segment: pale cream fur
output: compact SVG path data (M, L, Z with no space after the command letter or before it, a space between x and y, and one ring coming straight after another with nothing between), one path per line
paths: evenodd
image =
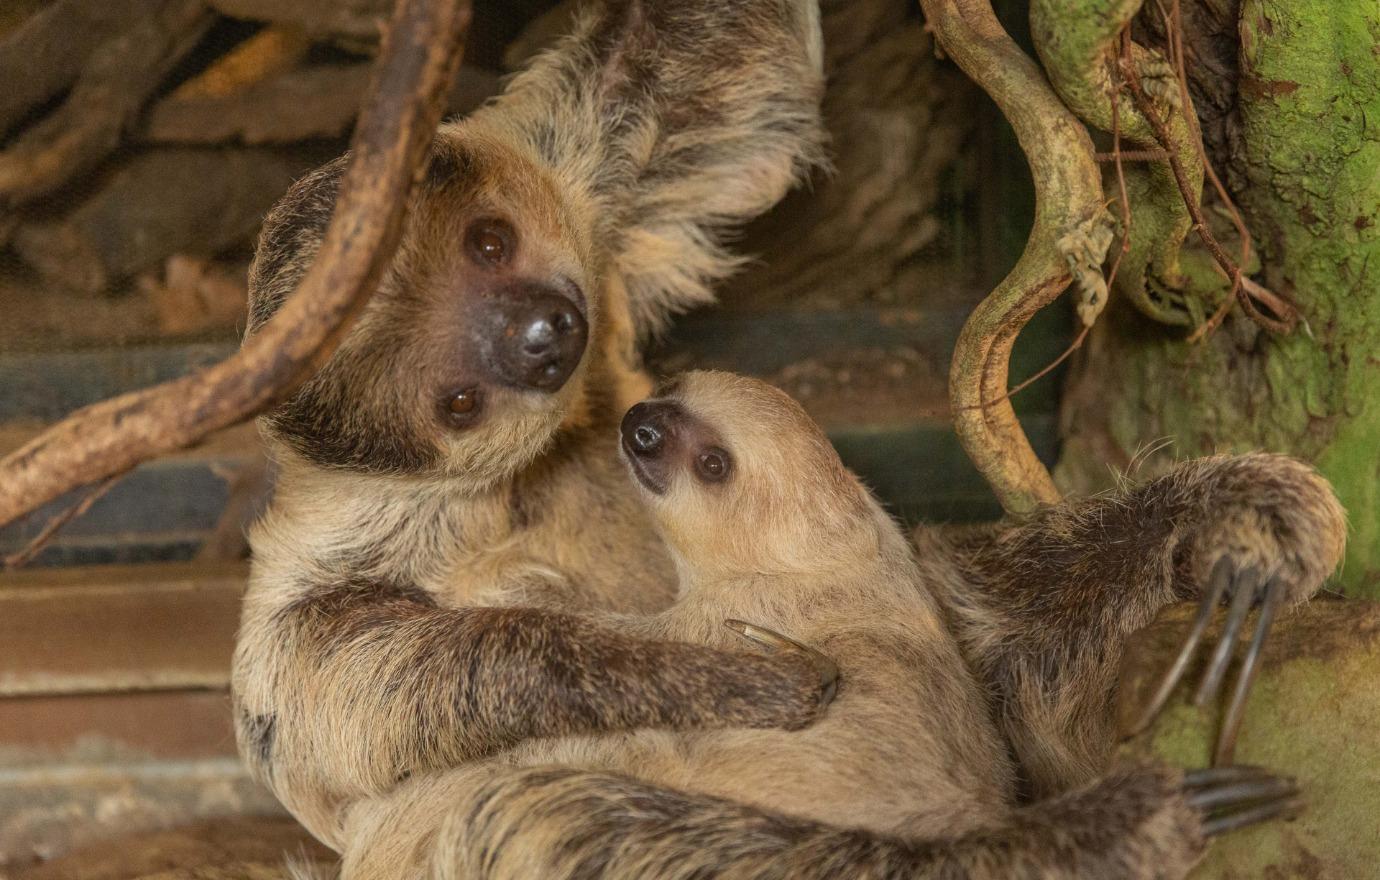
M720 433L734 460L732 480L708 486L679 470L664 495L642 493L679 566L680 594L672 608L650 616L612 615L608 621L643 636L741 649L742 638L724 625L725 618L740 618L793 636L838 661L843 677L839 695L821 721L804 730L648 731L527 742L490 761L400 786L393 796L351 810L346 837L362 842L346 851L347 877L366 877L404 863L420 868L433 839L463 849L464 822L452 816L440 831L432 825L448 803L458 802L487 775L503 767L554 764L588 770L611 770L675 789L712 795L830 824L919 837L950 836L982 828L1004 819L1013 797L1013 771L979 689L944 625L936 598L899 527L841 463L819 428L786 395L754 380L714 373L691 373L680 380L672 398Z

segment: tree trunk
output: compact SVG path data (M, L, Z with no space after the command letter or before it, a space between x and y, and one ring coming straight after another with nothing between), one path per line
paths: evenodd
M1188 57L1197 77L1224 77L1235 84L1235 113L1207 120L1209 151L1226 177L1260 251L1263 284L1296 300L1306 323L1288 337L1272 337L1235 313L1203 343L1188 344L1183 332L1155 324L1118 302L1103 316L1072 379L1062 410L1066 443L1058 477L1065 488L1084 492L1106 486L1109 466L1128 467L1138 451L1166 439L1174 441L1157 459L1260 448L1291 453L1316 463L1335 484L1351 520L1350 545L1339 584L1347 594L1380 597L1380 363L1380 229L1380 7L1373 3L1339 3L1328 0L1246 0L1226 12L1239 26L1235 57L1223 59L1220 40L1211 60L1196 51ZM1229 3L1185 0L1185 7L1216 8L1219 18ZM1205 44L1186 33L1190 48Z

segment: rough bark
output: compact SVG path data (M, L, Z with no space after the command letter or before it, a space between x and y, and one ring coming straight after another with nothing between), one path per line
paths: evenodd
M1239 100L1234 118L1214 117L1210 147L1227 157L1228 179L1260 251L1264 284L1297 300L1307 327L1285 338L1263 334L1236 314L1202 344L1188 344L1182 335L1116 308L1096 330L1064 400L1065 452L1058 474L1063 485L1083 491L1106 484L1108 465L1124 468L1141 448L1165 438L1174 441L1155 460L1220 451L1262 448L1292 453L1316 462L1337 488L1350 517L1352 531L1340 584L1349 595L1380 596L1380 501L1375 440L1380 431L1380 298L1375 297L1380 268L1380 145L1380 70L1375 54L1380 38L1380 10L1374 4L1248 0L1239 6L1239 63L1232 72ZM1215 66L1225 67L1219 45L1213 56Z
M1063 0L1031 0L1030 13L1033 39L1045 70L1060 97L1085 122L1105 132L1117 132L1132 148L1153 149L1162 147L1150 122L1139 112L1117 66L1119 36L1141 5L1141 0L1087 0L1075 5ZM1134 222L1120 233L1126 248L1115 279L1116 291L1158 322L1179 325L1201 324L1208 310L1187 294L1179 263L1181 245L1191 226L1189 211L1167 162L1128 163L1122 172ZM1186 118L1179 110L1178 91L1164 57L1133 43L1127 49L1134 63L1137 86L1163 99L1157 109L1169 134L1169 141L1187 175L1195 204L1201 195L1203 172Z
M1316 599L1278 623L1263 652L1263 666L1249 701L1236 758L1238 763L1270 766L1299 779L1308 806L1297 821L1274 822L1217 839L1189 880L1242 880L1246 878L1334 880L1374 877L1380 854L1380 836L1375 833L1380 797L1376 769L1380 764L1380 740L1373 734L1380 724L1380 690L1373 685L1380 672L1380 604L1361 600L1335 601ZM1124 750L1137 757L1153 756L1179 767L1203 766L1212 755L1221 713L1197 709L1189 702L1203 665L1202 658L1190 667L1185 686L1151 730L1125 744ZM1133 640L1125 657L1117 702L1120 717L1129 721L1141 714L1166 668L1174 660L1195 611L1189 606L1173 607ZM1210 644L1220 631L1220 620L1207 636Z

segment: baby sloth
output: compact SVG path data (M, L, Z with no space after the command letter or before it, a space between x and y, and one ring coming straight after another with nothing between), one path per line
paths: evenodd
M1070 793L1029 806L1019 806L1015 767L985 694L949 627L942 589L896 524L841 462L823 433L792 398L758 381L720 373L694 371L628 411L621 424L621 453L676 563L680 583L677 602L657 615L611 615L607 622L637 636L733 649L743 636L767 649L812 657L827 685L839 674L837 698L821 720L805 730L646 731L528 741L483 764L401 786L392 804L350 817L361 841L356 858L379 860L374 870L347 857L347 876L385 876L415 857L406 873L442 877L912 877L1182 877L1202 853L1206 837L1297 808L1294 783L1252 768L1222 768L1187 775L1149 764L1115 772Z

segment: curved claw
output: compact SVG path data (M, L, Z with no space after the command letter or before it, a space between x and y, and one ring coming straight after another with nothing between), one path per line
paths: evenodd
M1193 625L1176 658L1163 678L1145 711L1130 729L1128 736L1135 736L1146 730L1163 709L1172 693L1182 679L1186 670L1202 639L1214 611L1231 580L1232 566L1228 559L1222 558L1216 563L1211 574L1209 588L1202 598Z
M822 704L826 705L832 701L837 691L839 676L838 666L830 657L781 633L736 619L728 619L723 622L731 630L769 652L790 651L803 654L819 672Z
M1188 805L1202 813L1203 835L1210 837L1282 816L1294 817L1302 810L1304 805L1297 782L1293 778L1278 776L1258 767L1248 766L1210 767L1184 774L1184 798Z
M1260 573L1252 566L1239 573L1234 594L1221 637L1212 655L1207 669L1194 699L1194 704L1200 707L1204 705L1218 693L1233 651L1238 634L1255 599L1260 580Z
M1256 765L1232 765L1228 766L1214 766L1186 772L1183 779L1183 786L1187 789L1191 789L1230 782L1264 778L1274 776L1267 769Z
M1266 776L1258 779L1247 780L1221 785L1210 786L1187 795L1187 799L1190 805L1204 811L1251 802L1288 798L1298 794L1299 790L1297 784L1292 780L1286 778Z
M1248 695L1259 669L1263 647L1270 630L1273 619L1285 593L1285 585L1278 577L1267 582L1256 628L1236 682L1229 706L1225 715L1213 761L1215 765L1229 764L1232 759Z
M1276 818L1295 818L1302 813L1306 805L1301 797L1295 797L1263 803L1244 810L1229 813L1204 820L1202 827L1204 836L1211 837Z

